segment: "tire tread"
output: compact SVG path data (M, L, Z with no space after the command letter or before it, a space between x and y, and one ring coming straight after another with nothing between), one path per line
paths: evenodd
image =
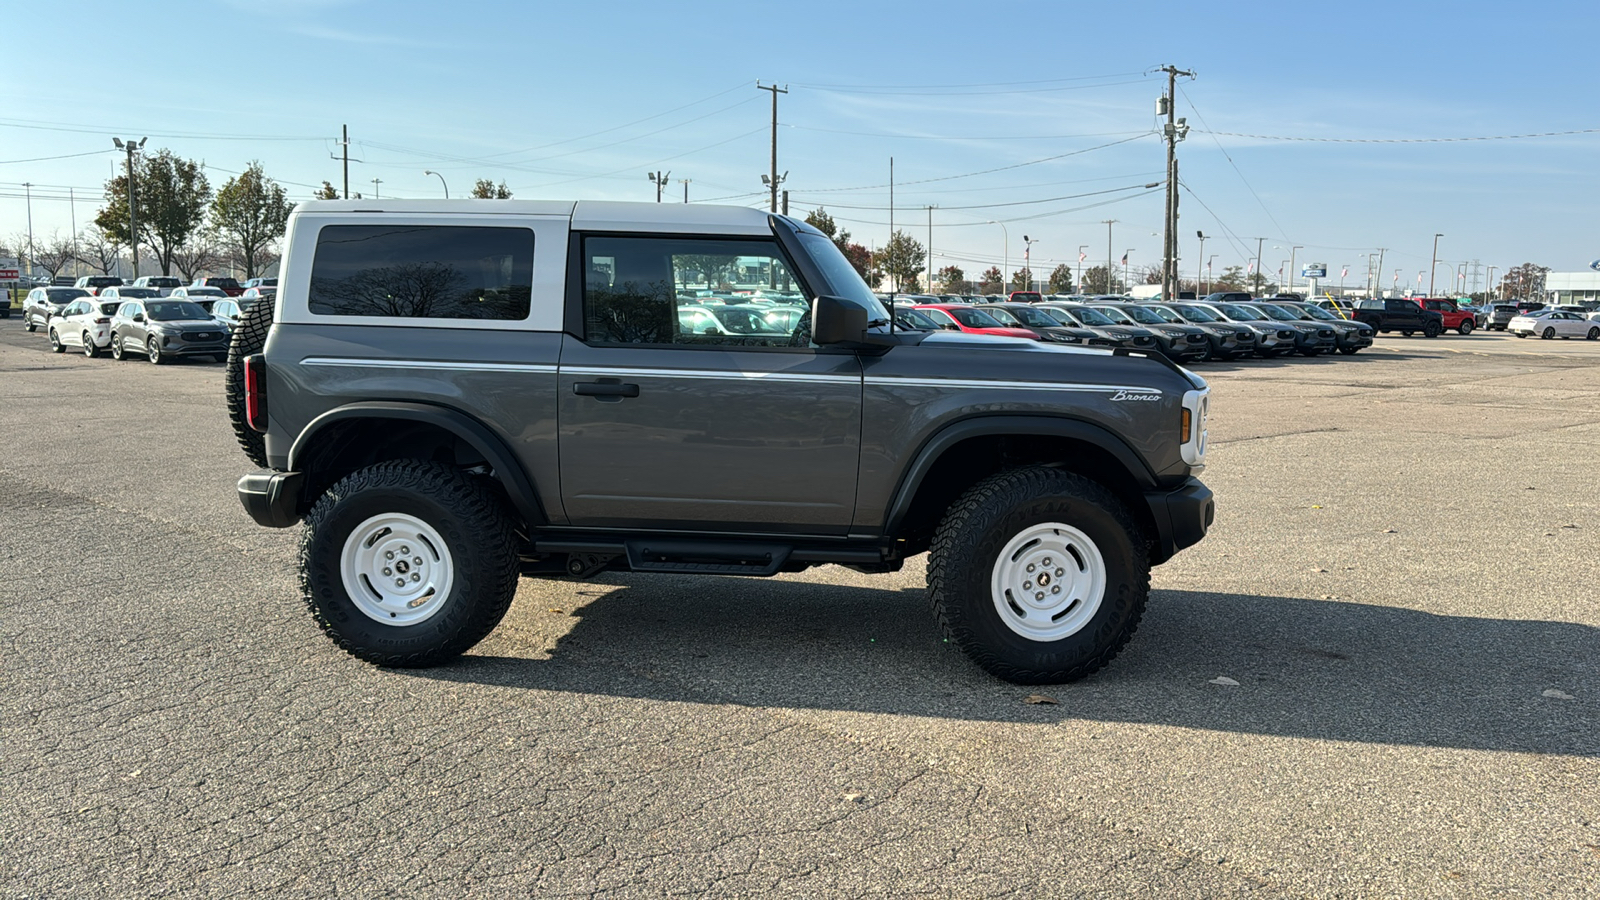
M224 383L227 411L237 440L246 456L255 464L263 468L269 467L265 449L264 435L250 428L245 419L245 408L243 359L262 350L273 321L276 297L263 297L247 310L233 333L225 363Z

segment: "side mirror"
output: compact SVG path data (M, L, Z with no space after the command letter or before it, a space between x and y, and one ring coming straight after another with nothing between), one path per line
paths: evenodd
M816 298L813 305L812 324L812 341L821 346L841 344L847 345L864 343L868 327L868 314L866 309L841 297L825 295Z
M141 313L133 316L133 321L141 323L145 321L145 316Z

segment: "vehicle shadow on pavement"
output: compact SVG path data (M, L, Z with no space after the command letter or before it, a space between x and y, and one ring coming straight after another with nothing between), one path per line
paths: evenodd
M1076 684L1028 688L986 676L937 633L922 590L885 591L796 581L660 577L614 574L588 584L603 594L568 614L579 620L555 640L547 659L471 655L448 667L399 673L428 679L683 702L852 711L978 721L1039 723L1073 719L1153 724L1260 735L1600 757L1600 629L1573 623L1455 617L1360 603L1181 591L1155 591L1137 635L1119 657L1097 675ZM1060 705L1028 705L1023 699L1035 692L1055 698ZM1239 684L1213 684L1219 675Z

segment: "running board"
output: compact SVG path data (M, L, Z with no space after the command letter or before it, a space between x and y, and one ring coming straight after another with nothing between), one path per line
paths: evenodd
M680 573L768 576L776 573L787 560L793 548L787 545L693 540L646 540L627 540L625 547L630 569L635 572Z
M753 541L685 538L627 538L607 541L602 538L569 540L549 539L535 541L535 553L558 558L523 563L527 575L560 572L584 579L626 561L627 568L635 572L724 574L729 575L770 576L788 567L791 572L812 565L829 563L855 567L863 571L890 571L883 551L877 548L834 546L806 543L798 546L780 541Z

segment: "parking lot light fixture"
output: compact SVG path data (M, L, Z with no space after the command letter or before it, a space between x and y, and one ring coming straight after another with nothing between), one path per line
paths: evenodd
M129 211L129 238L135 278L139 277L138 238L135 180L133 161L134 153L145 145L147 137L136 140L129 138L125 143L121 138L113 137L113 142L116 148L125 151L127 155L127 188Z
M425 170L423 174L439 177L444 188L445 199L449 199L448 185L441 173L430 170Z

